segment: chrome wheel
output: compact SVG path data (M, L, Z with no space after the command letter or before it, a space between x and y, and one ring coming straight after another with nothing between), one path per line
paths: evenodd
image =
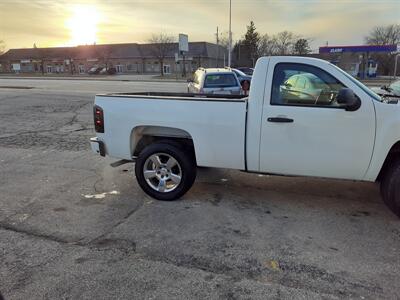
M182 177L182 170L180 165L176 159L169 154L165 153L155 153L148 157L143 167L143 174L146 181L149 186L156 191L164 193L170 192L176 189L179 185L181 181Z

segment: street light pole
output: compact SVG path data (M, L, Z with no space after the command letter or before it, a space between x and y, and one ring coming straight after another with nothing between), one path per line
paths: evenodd
M395 60L394 75L394 80L398 79L397 78L397 65L398 59L400 55L400 53L395 56Z
M231 0L229 0L229 38L228 55L228 67L231 67L231 54L232 44L232 40L231 23Z

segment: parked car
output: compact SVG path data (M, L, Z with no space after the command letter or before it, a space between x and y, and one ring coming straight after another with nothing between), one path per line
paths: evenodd
M392 83L387 86L385 85L381 87L377 88L372 88L373 91L379 95L386 96L393 96L400 97L400 80L398 80Z
M114 75L118 72L117 71L115 67L110 67L112 68L108 68L107 73L110 75Z
M93 68L89 69L88 74L92 75L99 74L100 72L103 68L101 67L91 67Z
M237 77L233 71L223 68L199 68L194 74L193 79L188 80L188 88L187 86L188 93L205 94L222 94L241 95L241 86L239 81Z
M116 74L116 69L113 67L109 67L111 68L102 68L102 70L98 73L104 75L106 74L111 75L112 75Z
M252 76L246 74L240 70L239 69L231 68L231 69L236 75L240 83L242 84L242 82L246 80L247 81L250 83L251 83Z
M252 76L254 71L254 68L246 67L238 67L237 69L241 71L247 75L248 75Z
M394 213L400 217L400 105L398 101L386 101L338 67L324 60L303 57L278 56L258 58L252 82L249 98L243 95L201 95L181 93L135 93L96 95L94 110L94 125L97 136L90 140L92 149L95 153L120 159L114 166L128 162L135 162L135 173L137 181L145 193L158 200L174 200L185 194L195 181L197 166L236 169L246 172L330 178L375 182L380 182L383 200ZM308 78L317 77L326 94L332 94L330 101L312 101L297 94L289 95L282 87L292 76L302 74ZM211 74L201 69L196 76L205 77ZM228 74L221 70L210 75L217 76Z

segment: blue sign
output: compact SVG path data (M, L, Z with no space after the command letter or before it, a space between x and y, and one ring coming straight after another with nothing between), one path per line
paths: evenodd
M398 46L396 45L361 45L359 46L329 46L321 47L319 48L319 52L320 54L325 53L333 53L354 52L394 52L398 51Z

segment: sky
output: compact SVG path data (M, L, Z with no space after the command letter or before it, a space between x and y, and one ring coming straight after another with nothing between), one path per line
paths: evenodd
M179 33L187 33L190 41L202 41L215 42L217 25L221 33L227 33L229 26L229 0L80 0L0 0L0 40L4 41L7 48L25 48L34 46L43 47L74 46L80 44L90 44L147 42L152 34L163 32L177 37ZM253 20L259 33L272 35L285 29L312 40L311 47L315 49L329 41L329 45L353 45L362 44L366 35L375 26L400 23L400 0L275 0L232 0L232 32L234 41L242 38L249 22Z

